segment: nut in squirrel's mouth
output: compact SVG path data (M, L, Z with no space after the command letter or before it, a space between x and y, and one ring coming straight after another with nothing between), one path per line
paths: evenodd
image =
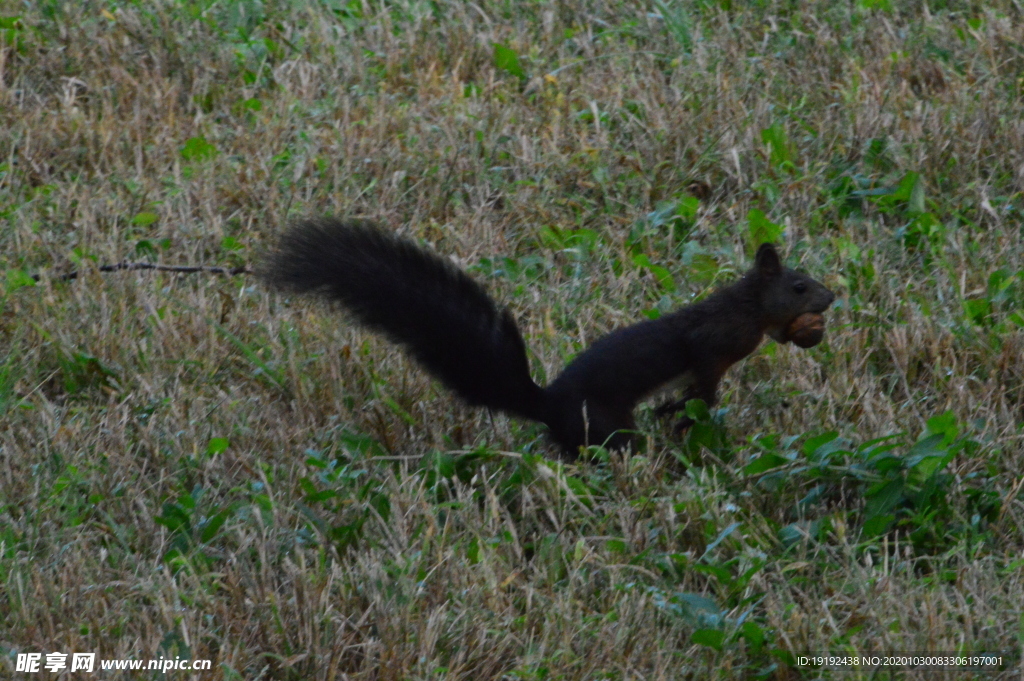
M785 339L802 348L810 348L820 343L824 336L825 330L825 320L823 315L819 313L809 312L798 316L787 325L785 332Z

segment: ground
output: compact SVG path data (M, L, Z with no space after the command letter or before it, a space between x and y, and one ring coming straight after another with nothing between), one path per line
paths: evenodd
M983 678L1019 678L1024 630L1024 508L1021 504L1024 377L1022 202L1024 187L1024 24L1019 3L801 2L570 0L553 4L504 1L80 2L0 0L0 606L0 671L17 679L56 675L15 672L19 653L94 652L102 659L211 660L209 672L168 671L177 679L441 679L970 678L983 672L952 668L831 671L800 662L807 653L1003 654L1000 670ZM718 408L689 407L699 423L682 439L646 405L637 411L643 444L633 453L591 451L573 466L559 464L541 426L463 406L400 352L327 305L268 292L254 276L98 270L117 262L252 267L293 218L324 214L366 217L454 258L515 313L541 383L605 331L683 306L744 271L760 241L778 241L786 259L837 291L824 342L808 351L769 342L727 374ZM106 671L103 679L153 678L141 672Z

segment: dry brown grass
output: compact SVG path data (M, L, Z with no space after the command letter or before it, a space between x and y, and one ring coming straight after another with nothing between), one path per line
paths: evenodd
M1024 387L1023 282L991 289L990 274L1023 272L1024 123L1021 119L1024 25L1016 2L866 9L866 2L669 5L578 0L549 6L490 2L305 3L30 3L1 2L0 53L0 319L0 674L12 676L16 652L94 651L104 658L188 657L214 660L213 679L519 679L818 678L786 660L805 651L1002 651L1020 657L1024 544L1020 488ZM725 386L726 442L694 453L673 440L669 428L642 411L648 449L565 469L537 456L550 452L539 427L464 408L391 347L317 304L270 295L249 278L96 272L90 264L152 257L169 264L251 263L292 216L325 213L367 216L435 245L475 270L520 319L539 376L552 377L573 353L610 328L683 303L744 268L751 208L785 227L790 258L840 292L826 344L808 352L771 346L732 371ZM899 431L910 442L946 410L974 443L951 462L943 504L876 538L861 534L865 486L836 481L818 503L794 510L813 483L795 473L771 483L742 471L768 440L835 430L854 445ZM659 224L649 213L688 194L700 198L698 213ZM810 540L784 542L784 526L815 518L827 524ZM495 66L494 42L518 52L523 78ZM885 197L910 171L920 175L915 194ZM672 274L674 289L633 258L640 252ZM966 678L965 672L917 672L899 678ZM721 651L701 643L709 630L725 632ZM36 287L20 287L22 273L49 272ZM52 278L74 267L84 271L75 283Z

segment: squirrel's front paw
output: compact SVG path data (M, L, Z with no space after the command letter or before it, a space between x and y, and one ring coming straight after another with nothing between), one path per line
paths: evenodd
M685 397L684 399L666 403L656 408L654 413L657 418L661 418L672 415L685 410L686 401Z
M676 422L673 429L675 434L678 435L690 427L695 423L694 419L693 419L688 416L685 416Z

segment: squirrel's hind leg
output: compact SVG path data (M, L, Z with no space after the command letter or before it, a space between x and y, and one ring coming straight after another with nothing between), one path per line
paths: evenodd
M549 423L553 438L562 448L565 455L564 460L576 460L580 446L600 445L610 449L625 449L633 443L633 433L636 427L631 408L627 406L592 404L584 402L580 407L579 411L573 410L568 419L557 427Z
M632 411L629 406L594 405L587 410L587 445L600 445L610 449L625 449L634 443L634 433L636 426Z

